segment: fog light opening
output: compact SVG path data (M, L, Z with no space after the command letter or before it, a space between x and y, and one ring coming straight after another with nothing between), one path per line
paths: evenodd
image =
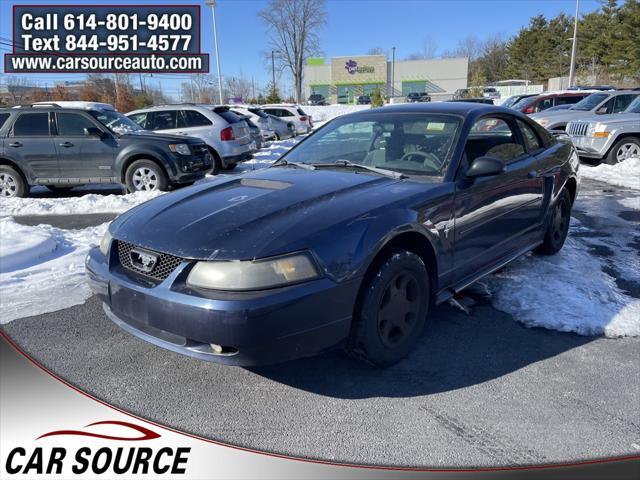
M214 355L234 355L234 354L238 353L238 349L232 347L219 345L215 344L210 344L211 350Z

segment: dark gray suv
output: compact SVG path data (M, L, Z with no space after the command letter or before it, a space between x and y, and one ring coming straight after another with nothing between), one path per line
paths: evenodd
M157 134L146 131L107 104L90 102L37 103L27 107L7 109L0 111L0 197L21 197L28 194L31 185L44 185L52 189L69 189L75 186L89 184L124 183L129 192L139 191L166 190L173 186L190 184L203 177L212 167L212 159L203 140L184 136Z

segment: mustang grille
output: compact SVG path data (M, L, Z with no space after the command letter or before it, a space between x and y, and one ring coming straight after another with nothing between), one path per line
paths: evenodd
M179 257L157 252L152 252L158 255L158 261L150 272L146 272L136 266L132 263L130 253L136 246L127 242L117 241L117 250L119 262L125 269L129 270L145 277L160 281L164 280L184 261Z
M589 124L586 122L571 122L567 129L567 134L574 136L586 136Z

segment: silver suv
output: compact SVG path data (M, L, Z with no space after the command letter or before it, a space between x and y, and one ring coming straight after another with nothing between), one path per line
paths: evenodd
M571 138L578 152L579 156L594 159L602 160L609 164L615 164L631 157L640 157L640 96L637 96L624 112L618 114L602 115L593 115L569 122L565 131Z
M270 115L277 117L284 121L293 123L296 128L296 134L305 134L310 132L313 127L311 116L306 114L300 105L282 104L268 104L262 106L263 111Z
M549 130L564 130L568 122L582 118L591 114L596 114L600 115L609 114L616 114L624 111L634 99L640 96L640 90L619 90L621 91L601 92L594 93L586 97L577 103L564 110L544 111L530 115L535 120L541 125Z
M250 159L256 150L256 143L252 140L249 127L243 119L229 110L227 106L192 104L186 104L165 105L132 111L125 115L146 130L158 132L192 136L202 139L207 145L214 160L212 174L217 174L221 169L228 170L235 168L236 164Z
M258 127L263 140L268 141L275 138L275 134L271 119L267 113L266 113L260 108L254 105L231 105L230 108L233 112L248 116Z

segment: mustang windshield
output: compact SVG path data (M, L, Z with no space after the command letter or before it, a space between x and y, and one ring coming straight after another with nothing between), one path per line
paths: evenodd
M381 169L408 175L442 177L446 172L451 156L461 120L457 116L440 114L393 114L379 113L351 120L347 118L334 120L293 149L283 157L283 161L309 164L325 167L335 164L337 168L352 164Z

